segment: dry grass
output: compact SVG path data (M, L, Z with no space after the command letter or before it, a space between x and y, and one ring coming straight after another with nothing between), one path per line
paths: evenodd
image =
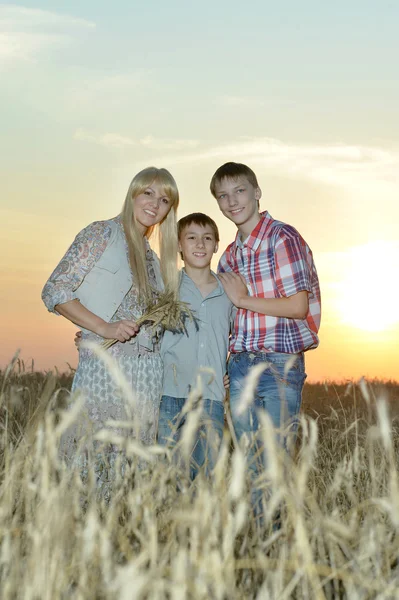
M93 478L83 487L77 472L67 471L59 461L57 450L65 416L61 410L71 378L24 371L21 367L0 375L0 470L0 574L2 599L26 598L31 600L80 599L221 599L334 598L365 599L399 598L399 536L398 441L395 409L399 388L396 384L338 385L306 386L298 452L294 463L274 447L268 419L263 420L264 436L271 458L263 485L268 494L268 507L264 529L256 531L249 506L242 450L232 450L227 432L212 483L200 477L195 485L178 492L175 466L156 459L140 470L134 448L130 452L131 464L124 478L116 482L114 495L108 505L98 499ZM281 529L273 530L274 507L281 507Z

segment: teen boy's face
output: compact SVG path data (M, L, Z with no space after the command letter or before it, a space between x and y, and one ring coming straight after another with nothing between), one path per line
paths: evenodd
M259 220L259 207L258 203L261 196L261 192L260 188L254 188L249 182L246 177L242 176L235 179L225 178L215 186L215 193L221 212L241 230L249 234L255 227Z
M215 238L215 234L213 230L209 225L203 226L192 223L185 228L180 235L179 244L179 250L182 254L185 265L194 268L202 268L210 265L213 255L218 249L218 244Z

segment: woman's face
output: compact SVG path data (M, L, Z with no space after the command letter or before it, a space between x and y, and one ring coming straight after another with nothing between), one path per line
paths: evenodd
M172 201L164 192L163 188L158 182L154 182L149 186L139 195L134 199L134 215L138 226L144 235L148 228L161 222L167 215L172 206Z

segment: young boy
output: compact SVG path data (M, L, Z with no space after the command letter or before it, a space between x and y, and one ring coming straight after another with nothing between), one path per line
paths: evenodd
M256 408L262 408L268 412L276 428L280 428L289 421L295 421L300 411L302 389L306 377L304 363L304 352L317 347L321 312L319 284L311 250L299 233L291 226L273 219L267 211L260 213L259 202L262 194L255 173L245 164L229 162L218 168L211 180L210 189L224 215L237 226L238 231L235 239L227 248L220 260L218 267L219 277L229 298L238 309L230 342L230 356L228 366L230 382L230 406L234 428L238 439L245 433L252 436L259 427ZM252 366L264 362L265 368L258 383L253 404L241 414L237 409L243 387L243 381ZM259 474L259 465L253 459L256 449L254 444L249 457L252 476Z
M211 270L210 265L213 255L218 250L219 234L216 224L210 217L201 213L193 213L179 220L178 225L179 250L184 262L184 268L181 273L180 300L188 303L194 312L197 319L197 326L192 322L187 323L188 334L174 334L169 331L165 332L161 347L161 353L164 364L164 378L163 393L160 406L158 433L158 444L172 446L180 437L185 425L185 418L180 415L191 388L195 388L198 376L201 380L203 392L201 402L202 408L201 426L195 437L194 447L191 454L191 478L195 477L199 469L206 461L207 471L214 467L223 432L224 420L224 401L225 392L223 380L226 370L226 366L231 318L233 307L216 275Z

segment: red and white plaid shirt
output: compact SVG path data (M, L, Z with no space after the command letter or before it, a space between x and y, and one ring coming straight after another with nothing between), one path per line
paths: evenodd
M320 325L321 313L321 304L319 282L311 250L296 229L289 225L273 219L268 212L263 212L259 222L247 239L242 242L238 234L234 242L229 245L219 261L218 272L232 271L241 274L245 277L250 295L266 298L275 298L288 297L305 290L309 292L309 309L305 319L297 319L267 316L263 314L244 309L237 310L230 346L230 352L267 352L296 353L317 347L319 342L317 334Z

